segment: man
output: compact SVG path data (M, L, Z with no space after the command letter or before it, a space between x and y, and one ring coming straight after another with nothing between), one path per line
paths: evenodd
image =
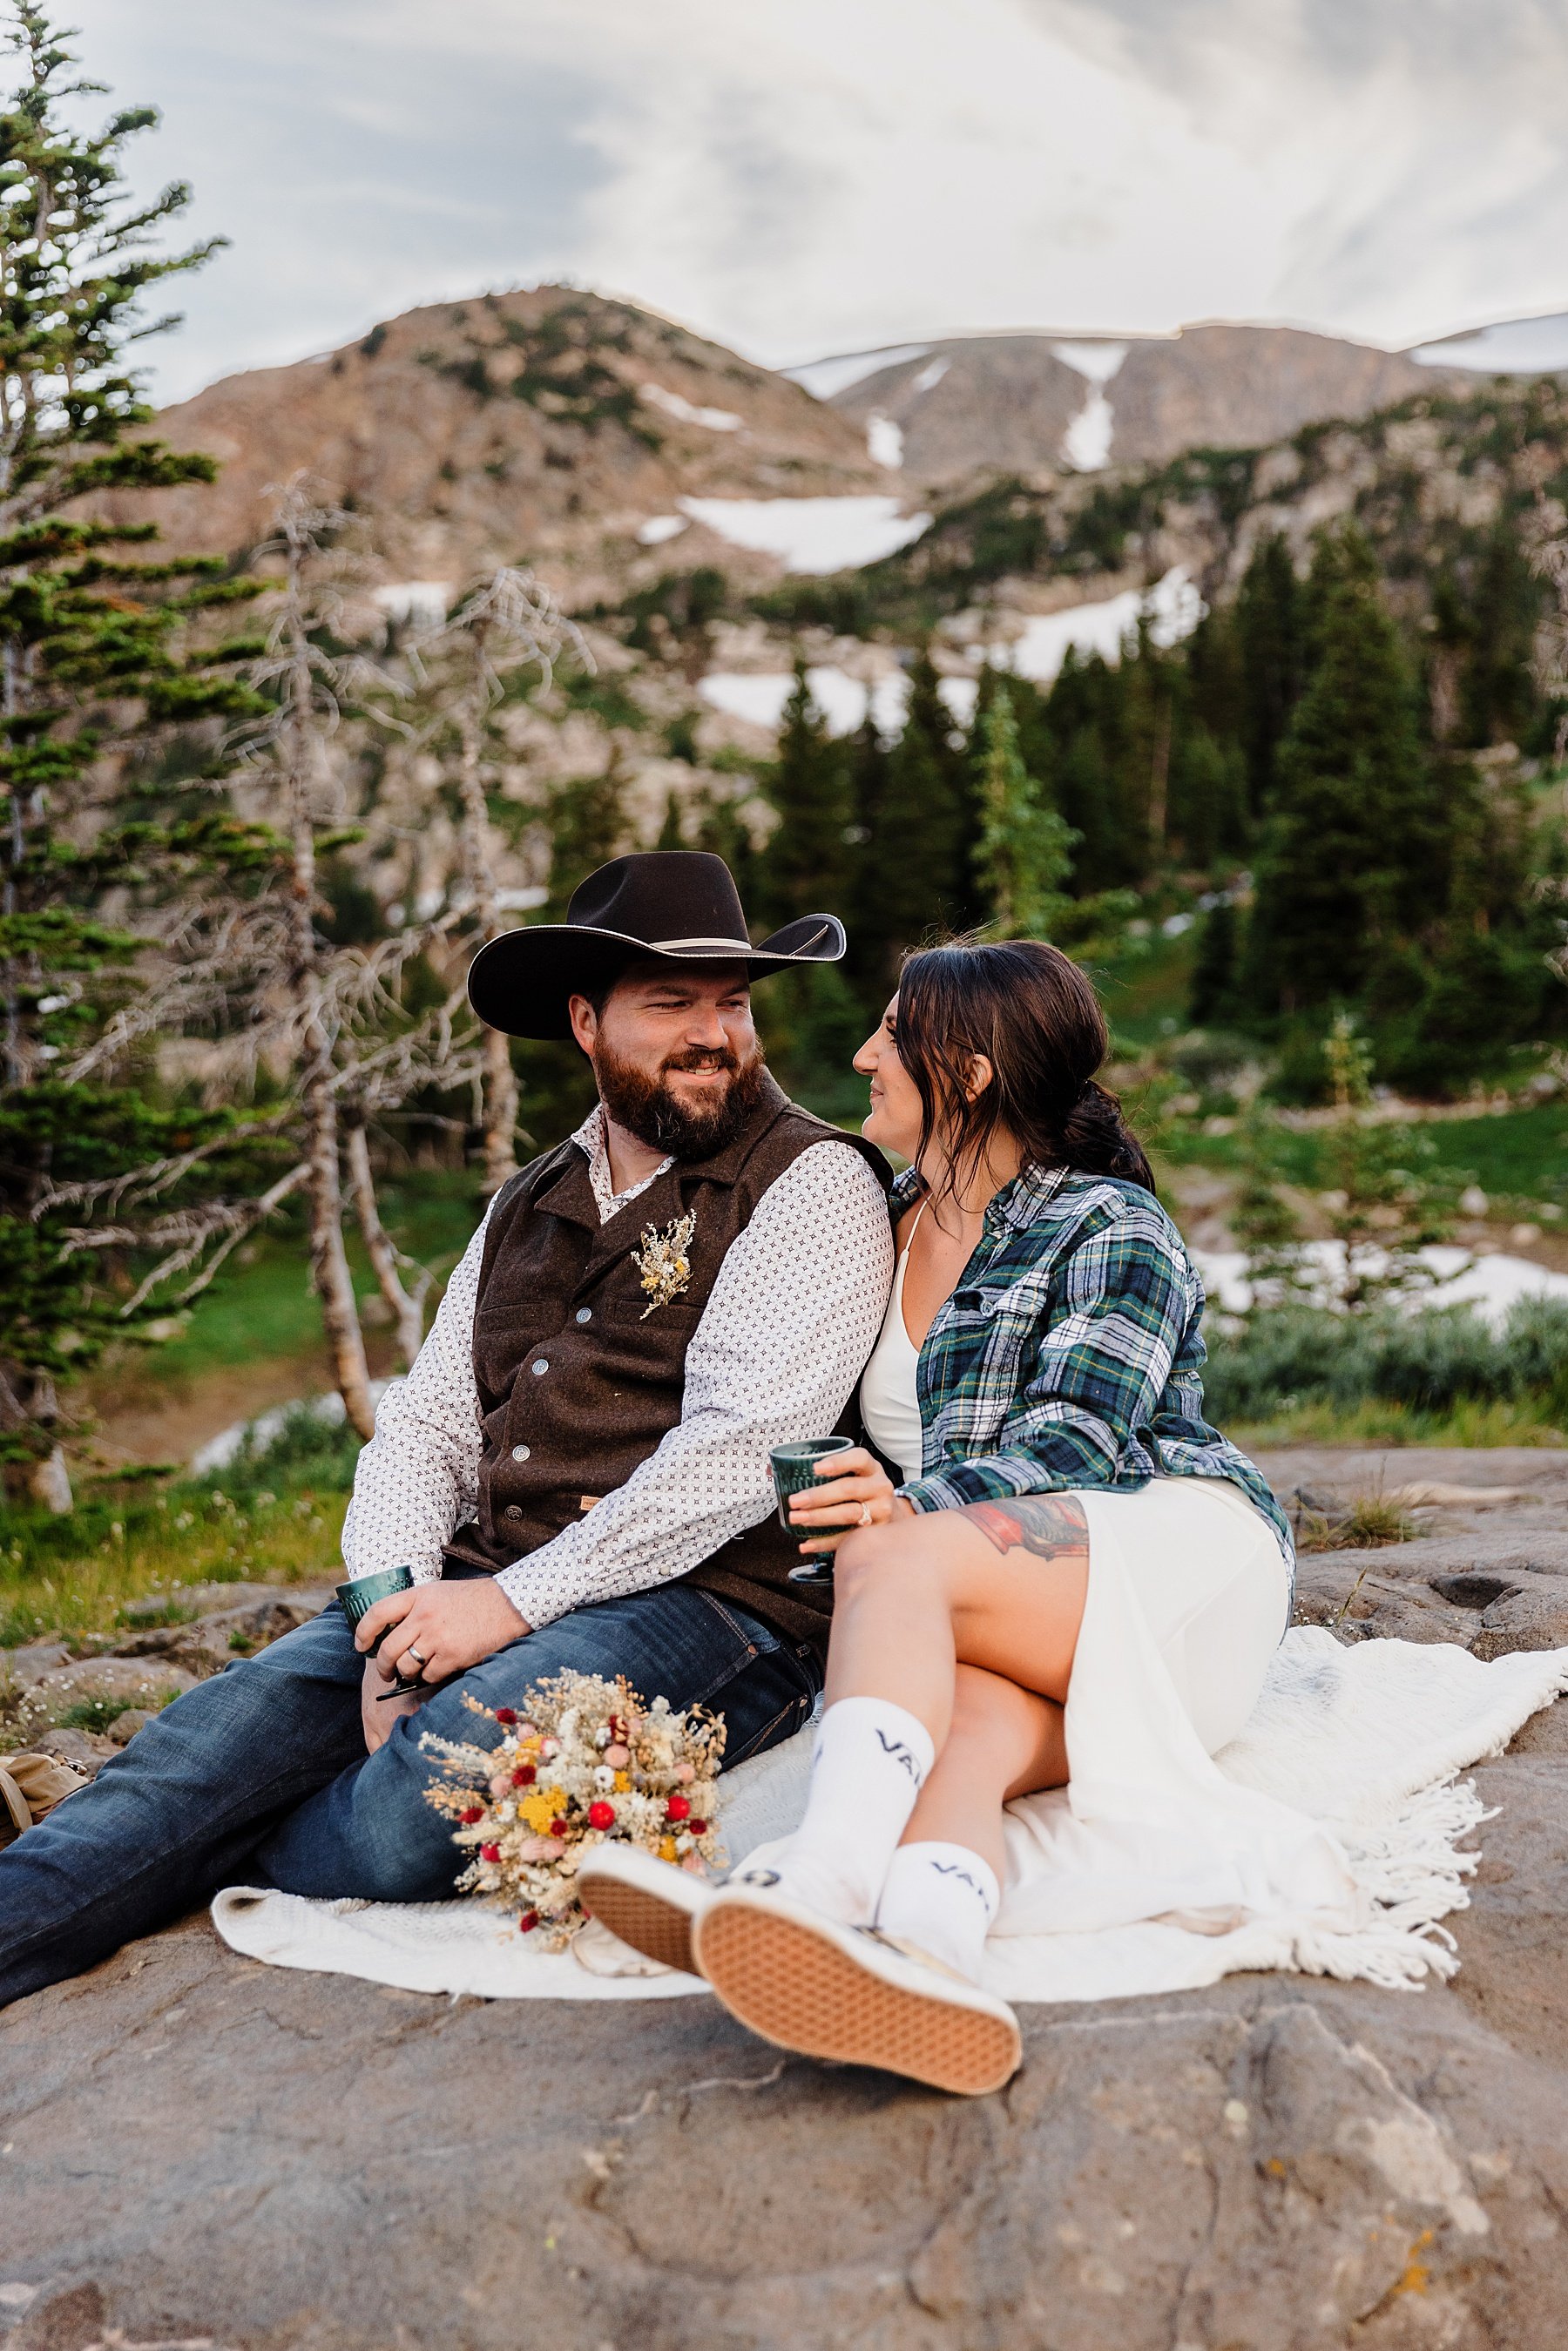
M751 978L842 956L843 930L831 915L802 917L753 950L732 877L717 857L669 852L617 859L576 892L564 925L514 931L480 951L468 984L479 1017L514 1035L574 1038L592 1061L601 1102L572 1140L534 1161L496 1196L406 1382L387 1395L359 1466L343 1546L351 1576L407 1563L417 1582L349 1628L338 1607L179 1699L85 1788L0 1854L0 2003L72 1973L236 1880L315 1896L423 1901L448 1896L462 1857L423 1792L437 1769L421 1737L472 1738L476 1719L464 1698L517 1708L532 1684L568 1668L626 1678L645 1696L724 1714L729 1765L776 1742L803 1722L821 1686L827 1619L818 1594L788 1580L799 1554L773 1515L768 1447L831 1429L843 1414L883 1316L894 1259L880 1157L789 1103L764 1068L749 1009ZM388 1697L397 1677L434 1685L428 1698Z

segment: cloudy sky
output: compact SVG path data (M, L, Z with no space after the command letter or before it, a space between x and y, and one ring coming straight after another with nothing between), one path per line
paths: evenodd
M228 235L232 248L183 289L188 326L158 352L158 391L174 398L232 369L302 357L423 300L563 276L645 301L768 364L955 331L1017 327L1156 331L1210 317L1286 319L1396 345L1500 317L1568 308L1568 17L1561 0L60 0L88 67L122 100L158 104L164 123L141 148L142 175L194 183L193 230Z

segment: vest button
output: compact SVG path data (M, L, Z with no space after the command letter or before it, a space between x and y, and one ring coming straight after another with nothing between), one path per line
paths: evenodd
M511 1457L515 1462L526 1462L530 1457L530 1447L525 1444L520 1444L513 1447Z
M536 1376L540 1376L547 1373L549 1368L548 1359L541 1357L533 1362L530 1367L532 1374Z
M591 1319L591 1310L586 1307L578 1309L575 1319L579 1325L587 1324Z
M523 1513L520 1505L513 1504L506 1507L502 1514L505 1519L516 1520L522 1519Z

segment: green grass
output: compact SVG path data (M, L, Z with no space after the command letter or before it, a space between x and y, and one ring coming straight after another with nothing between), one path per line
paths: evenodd
M136 1346L111 1367L110 1376L131 1366L138 1381L193 1384L213 1370L227 1370L265 1358L294 1358L317 1351L321 1342L320 1309L309 1288L302 1217L297 1213L260 1236L225 1267L209 1289L193 1302L188 1326L159 1347ZM483 1217L483 1203L472 1176L434 1173L385 1187L381 1203L383 1219L397 1244L434 1274L438 1291ZM370 1297L376 1288L356 1235L350 1230L349 1253L358 1295Z
M1568 1434L1548 1417L1549 1406L1528 1400L1460 1399L1443 1411L1424 1409L1374 1399L1348 1407L1323 1402L1281 1409L1276 1416L1255 1423L1226 1424L1224 1431L1244 1452L1303 1445L1377 1445L1484 1448L1501 1446L1559 1447L1568 1442Z
M1168 940L1156 928L1146 941L1129 944L1128 952L1091 970L1113 1031L1114 1052L1145 1051L1189 1027L1187 1008L1195 944L1194 931Z
M1432 1174L1477 1181L1491 1198L1525 1204L1539 1202L1568 1207L1568 1102L1553 1102L1493 1115L1422 1123L1416 1132L1433 1146ZM1199 1121L1168 1120L1160 1134L1160 1155L1171 1163L1234 1170L1241 1165L1242 1141L1239 1131L1223 1135L1206 1134ZM1298 1131L1276 1129L1281 1174L1287 1181L1306 1189L1321 1189L1332 1181L1327 1164L1331 1141L1322 1130Z
M183 1596L193 1586L243 1582L330 1583L341 1579L340 1538L359 1444L350 1430L293 1416L272 1447L202 1479L181 1479L157 1491L144 1479L98 1479L84 1490L71 1516L57 1518L32 1508L0 1511L0 1648L57 1635L72 1640L116 1630L131 1601L160 1598L163 1605L139 1624L186 1621L194 1612Z
M1437 1165L1446 1171L1469 1171L1488 1195L1568 1204L1568 1102L1553 1102L1541 1106L1488 1117L1434 1123L1422 1129L1434 1146Z
M114 1630L131 1601L166 1593L177 1612L181 1590L202 1583L235 1582L333 1583L341 1577L339 1546L347 1493L325 1488L293 1490L273 1501L234 1506L183 1484L153 1499L126 1500L107 1488L89 1493L68 1520L44 1520L37 1513L13 1513L0 1520L0 1648L57 1635L69 1639Z

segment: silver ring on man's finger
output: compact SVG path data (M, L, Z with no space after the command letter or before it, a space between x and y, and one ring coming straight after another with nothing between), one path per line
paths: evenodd
M859 1523L863 1527L873 1522L873 1515L869 1499L862 1500L861 1518Z
M406 1654L414 1659L423 1669L428 1661L424 1655L414 1646L411 1646Z

